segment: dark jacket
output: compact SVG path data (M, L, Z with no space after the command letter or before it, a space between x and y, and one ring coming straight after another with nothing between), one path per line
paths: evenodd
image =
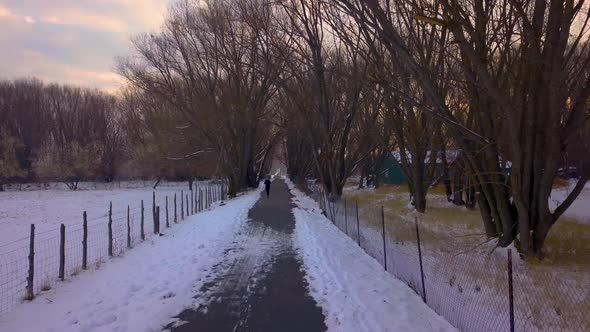
M266 179L264 183L266 188L269 188L271 184L271 181L267 179Z

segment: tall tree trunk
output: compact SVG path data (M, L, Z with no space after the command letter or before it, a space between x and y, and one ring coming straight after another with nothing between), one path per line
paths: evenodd
M361 172L360 179L358 185L358 189L363 189L365 187L364 182L366 171L366 167L364 164L362 168L361 167Z
M495 225L492 219L491 210L487 202L480 193L477 197L481 215L484 227L485 232L488 237L492 237L494 238L498 236Z

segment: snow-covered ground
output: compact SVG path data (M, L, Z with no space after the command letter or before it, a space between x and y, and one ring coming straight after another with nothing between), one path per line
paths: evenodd
M297 190L289 183L297 207L293 210L296 220L295 242L302 257L312 296L322 306L328 328L334 331L457 331L450 324L424 304L419 296L405 284L388 273L383 268L376 260L369 256L349 238L322 215L317 203Z
M82 187L87 189L72 191L63 186L53 186L49 189L0 192L0 245L0 253L14 248L21 244L6 245L29 236L30 224L35 224L37 234L49 231L59 232L59 225L63 223L67 226L82 226L82 211L87 211L89 223L100 217L106 218L109 208L109 202L113 201L113 213L115 218L126 215L127 204L131 207L131 214L138 214L143 199L148 216L150 214L152 203L152 192L156 191L156 203L164 209L165 199L167 195L171 210L173 206L173 196L177 193L178 201L178 213L180 213L180 197L181 191L188 192L188 183L166 183L153 190L151 186L143 186L139 183L123 183L123 188L118 187L122 184L115 185L111 188L93 189L88 185Z
M0 318L0 331L160 331L163 323L168 323L170 318L192 303L193 291L200 289L213 265L221 259L224 250L247 217L247 212L259 198L259 191L253 191L212 210L193 215L179 225L163 230L164 235L142 243L122 257L110 260L98 270L72 277L49 291L39 294L33 302L21 304L13 311Z
M581 223L590 223L590 183L587 183L583 190L573 204L568 208L564 214L565 217L570 217ZM575 182L571 181L568 187L553 190L550 199L550 206L553 211L561 202L563 202L575 186Z

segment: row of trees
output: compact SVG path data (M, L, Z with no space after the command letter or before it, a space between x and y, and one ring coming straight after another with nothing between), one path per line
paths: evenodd
M0 82L0 191L5 183L17 181L54 181L66 183L74 191L79 181L86 180L111 182L116 176L122 179L141 177L146 178L169 176L178 179L193 179L196 175L209 176L215 172L213 157L197 159L185 157L187 150L194 142L176 141L169 137L156 141L152 138L164 129L153 130L166 121L158 111L158 118L151 117L144 107L145 99L129 93L117 97L97 90L52 84L47 85L35 79Z
M35 178L66 182L74 190L78 181L85 178L99 178L108 181L112 179L123 153L121 143L122 135L119 126L113 124L117 122L115 98L99 91L54 84L44 85L40 80L0 81L0 151L2 157L0 163L0 185L5 182L17 180L31 180Z
M290 176L295 180L313 176L321 181L327 192L338 198L348 177L355 172L379 174L382 160L396 150L417 210L425 211L428 188L439 178L434 165L455 163L454 179L445 171L441 179L456 203L465 201L460 193L467 192L466 202L479 207L486 233L504 247L515 241L524 255L539 255L549 230L580 193L588 179L590 162L587 154L579 154L581 176L572 192L554 211L548 207L554 178L569 152L577 150L589 128L590 62L588 35L588 5L582 0L490 0L474 1L452 0L213 0L205 2L184 0L173 5L161 32L134 38L135 54L119 61L119 70L137 93L152 100L148 102L157 114L174 114L166 135L193 142L194 154L214 151L219 154L220 170L229 178L231 193L255 185L268 166L269 153L278 142L283 143ZM452 161L447 160L448 149L459 153Z

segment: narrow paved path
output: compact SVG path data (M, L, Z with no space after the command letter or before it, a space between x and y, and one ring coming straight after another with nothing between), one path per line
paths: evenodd
M292 234L295 227L295 220L292 211L291 195L284 181L276 180L272 185L270 199L264 194L249 212L249 220L245 228L226 252L224 260L216 266L213 272L217 277L204 285L195 299L200 306L182 311L176 318L185 323L181 325L171 324L165 328L174 331L300 331L313 332L326 330L321 309L309 294L301 263L293 247Z

